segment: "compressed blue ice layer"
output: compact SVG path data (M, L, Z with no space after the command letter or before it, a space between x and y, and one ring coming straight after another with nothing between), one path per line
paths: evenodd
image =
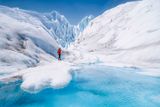
M81 32L87 27L89 23L94 17L91 15L84 17L77 25L73 25L62 15L56 11L53 11L49 13L40 13L32 11L23 10L18 8L11 8L4 6L0 5L0 13L5 13L3 14L7 15L12 18L17 20L17 21L26 23L27 25L28 23L32 24L38 28L42 28L41 27L50 35L63 47L68 47L68 45L72 42L74 42L76 38L80 33Z
M62 89L58 90L50 89L52 88L46 89L36 94L27 93L21 90L19 86L20 86L21 82L14 83L6 85L0 87L0 107L160 107L160 78L145 76L137 74L136 72L141 72L140 69L126 68L119 68L111 67L96 65L87 65L85 66L81 66L81 68L73 73L73 79L71 83L66 87Z

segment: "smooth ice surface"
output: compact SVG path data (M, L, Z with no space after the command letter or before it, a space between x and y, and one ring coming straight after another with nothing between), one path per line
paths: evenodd
M82 65L80 69L72 74L73 78L72 82L66 87L60 90L56 90L49 88L44 90L39 93L35 94L30 94L25 92L20 89L21 82L14 83L7 85L0 85L0 107L159 107L160 105L160 78L151 77L138 74L135 72L141 72L141 69L123 68L119 68L111 67L96 65L90 65L84 66Z

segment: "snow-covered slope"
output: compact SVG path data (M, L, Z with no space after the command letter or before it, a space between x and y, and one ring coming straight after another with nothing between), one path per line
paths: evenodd
M56 11L53 11L49 13L40 13L32 11L23 10L18 8L11 8L3 6L0 6L0 12L1 12L17 20L20 20L25 22L29 22L35 25L40 25L36 22L38 21L42 24L39 26L43 26L43 27L58 43L59 44L63 47L67 47L71 42L75 41L75 37L77 37L84 29L88 24L91 19L93 19L93 16L87 16L83 19L82 20L78 25L74 25L70 24L68 20L64 16L60 14Z
M82 28L80 25L71 25L67 19L62 15L55 11L53 11L50 13L41 13L30 11L24 10L17 8L11 8L4 6L0 6L0 60L0 74L5 74L10 72L15 71L18 69L26 68L36 66L42 61L48 61L46 62L53 60L57 53L56 52L57 48L61 46L65 47L75 40L75 39L85 27L88 23L91 18L91 17L83 19L83 25L82 23L83 29L79 29Z
M44 27L42 23L29 15L28 15L24 13L17 13L17 15L16 16L12 15L12 11L9 16L8 11L3 11L5 10L0 9L0 70L1 68L0 73L2 74L6 74L15 71L19 69L36 66L38 64L42 62L40 61L45 61L47 62L54 58L51 56L55 56L58 45L54 38L52 38L48 32L42 27ZM20 16L22 17L17 17Z
M124 63L134 65L141 65L153 67L156 66L156 67L160 65L160 26L160 0L143 0L139 1L129 2L118 6L112 9L108 10L101 15L92 20L87 28L85 29L77 40L75 44L75 48L79 48L79 50L100 53L96 55L98 57L103 54L102 60L106 60L108 62L113 62Z

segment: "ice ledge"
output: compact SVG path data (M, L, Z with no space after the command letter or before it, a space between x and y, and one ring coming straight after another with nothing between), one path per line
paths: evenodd
M64 87L71 81L72 77L70 73L71 65L71 64L66 62L60 61L56 61L48 65L34 68L32 68L22 71L23 72L27 72L22 75L22 79L23 81L21 85L21 88L25 91L33 93L36 93L40 91L45 88L51 87L55 89L63 88Z

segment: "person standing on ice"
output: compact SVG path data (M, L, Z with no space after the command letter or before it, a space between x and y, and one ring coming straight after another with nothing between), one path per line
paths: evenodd
M58 56L58 60L61 60L61 56L62 52L61 48L58 48L58 52L57 50Z

